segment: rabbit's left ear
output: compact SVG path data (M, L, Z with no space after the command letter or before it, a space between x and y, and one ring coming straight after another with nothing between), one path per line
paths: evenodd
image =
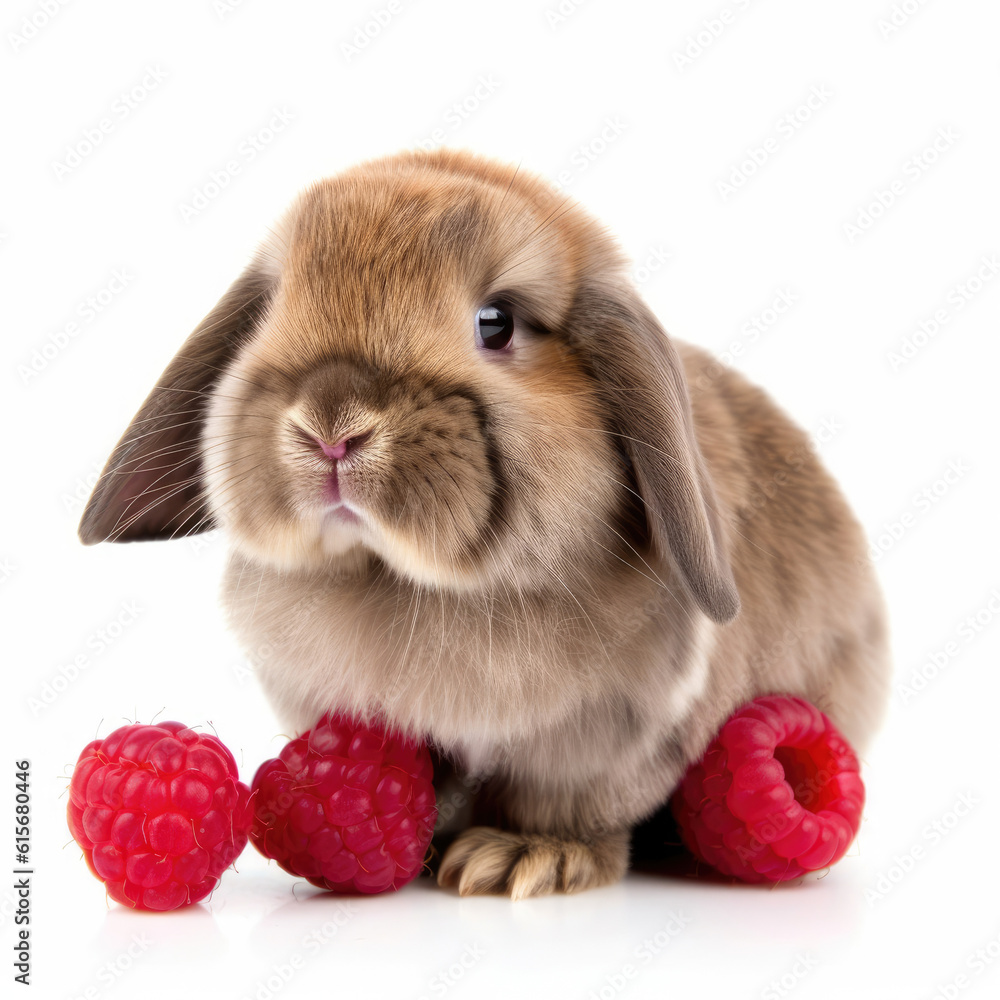
M574 320L570 339L587 356L618 440L631 462L643 504L652 546L660 556L671 560L699 607L716 622L725 623L735 618L741 605L724 545L715 493L695 436L688 391L680 358L659 322L630 286L594 284L580 289L572 308Z
M200 437L211 390L248 333L266 310L274 282L256 260L250 264L185 342L161 376L112 453L88 501L79 528L79 537L87 545L103 541L126 541L171 538L214 528L204 497L200 447Z

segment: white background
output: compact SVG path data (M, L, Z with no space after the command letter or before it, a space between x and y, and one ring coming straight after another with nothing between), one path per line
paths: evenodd
M549 997L992 997L1000 987L995 738L1000 571L996 564L996 350L1000 244L997 6L987 0L876 0L665 3L589 0L552 17L558 0L481 5L459 0L405 0L362 50L344 49L381 3L178 2L156 5L76 0L45 21L41 3L7 3L2 16L3 169L0 258L4 279L2 602L7 646L4 757L13 802L13 760L31 758L33 779L32 994L38 997L544 996ZM115 442L173 352L243 266L256 243L301 186L355 162L435 137L485 152L556 179L621 237L647 298L673 334L715 350L764 386L817 440L878 551L893 622L896 675L891 714L865 761L870 803L857 844L826 876L771 890L633 875L616 887L542 900L462 899L422 881L393 896L345 902L313 891L248 850L208 903L172 915L138 915L109 904L70 840L64 817L68 776L82 746L127 720L174 719L213 727L236 754L246 780L285 740L220 618L216 597L224 544L211 536L156 545L82 547L74 536L84 498ZM14 936L11 889L0 891L5 979ZM112 127L69 171L57 168L104 118ZM783 292L794 304L754 339L746 331ZM913 356L894 367L890 356L909 342ZM105 290L101 311L88 315L87 300ZM224 189L210 187L218 170L230 173Z

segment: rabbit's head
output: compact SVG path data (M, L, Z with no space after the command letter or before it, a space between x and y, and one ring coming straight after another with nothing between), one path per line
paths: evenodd
M404 154L370 162L314 185L299 197L244 272L179 350L112 454L82 519L80 534L86 543L172 537L222 525L235 546L252 558L293 571L380 560L388 570L422 585L463 590L500 585L519 591L596 578L596 567L619 560L669 567L703 611L719 622L731 619L739 608L713 495L694 436L687 390L675 348L628 282L623 256L604 230L564 195L518 169L454 151Z

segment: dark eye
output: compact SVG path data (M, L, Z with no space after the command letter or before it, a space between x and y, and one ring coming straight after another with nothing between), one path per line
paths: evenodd
M501 350L509 344L514 334L514 319L509 309L498 305L489 305L480 308L475 317L475 329L477 343L490 350Z

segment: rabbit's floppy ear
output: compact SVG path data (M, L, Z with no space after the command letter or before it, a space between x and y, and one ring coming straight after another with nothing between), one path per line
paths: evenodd
M716 622L727 623L738 614L740 602L725 549L715 493L695 436L688 390L679 356L659 322L630 286L595 283L579 289L571 314L579 319L570 338L587 355L615 435L632 465L653 547L661 557L670 559L700 608Z
M112 453L90 497L78 529L83 543L160 539L201 532L214 526L204 500L199 442L211 390L234 353L267 307L273 282L257 261L251 263L184 343L142 405Z

